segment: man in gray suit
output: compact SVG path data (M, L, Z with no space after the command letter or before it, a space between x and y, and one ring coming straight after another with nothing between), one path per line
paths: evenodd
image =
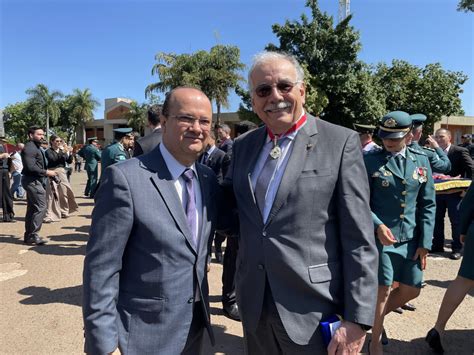
M218 184L215 174L208 167L194 163L201 152L212 125L212 106L205 94L195 88L176 88L167 95L162 110L163 140L151 153L107 167L96 196L84 267L84 285L83 312L85 327L86 352L92 354L112 353L118 346L122 354L200 354L205 327L214 343L209 314L207 270L207 260L214 232L217 212Z
M253 108L265 125L238 138L234 141L232 163L225 183L232 186L240 220L240 246L237 264L236 288L238 305L244 328L246 354L319 354L327 352L319 328L320 320L336 314L342 316L343 320L327 348L328 353L358 353L364 343L365 333L373 323L376 298L378 256L374 241L374 232L369 205L369 189L358 136L356 132L328 123L305 112L303 108L305 101L304 72L294 57L274 52L264 52L256 56L249 73L249 83Z
M148 120L148 124L152 131L152 132L145 136L135 141L133 155L134 157L138 157L140 155L148 153L152 150L161 142L162 138L162 133L160 121L160 113L161 109L160 106L155 104L150 107L147 112Z

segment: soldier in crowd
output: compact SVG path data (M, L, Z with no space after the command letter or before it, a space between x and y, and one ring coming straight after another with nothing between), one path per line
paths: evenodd
M98 178L98 163L101 159L101 154L98 148L98 142L97 137L89 137L88 140L89 144L83 147L78 153L85 161L85 168L88 177L85 189L84 194L87 197L93 198L97 188Z
M126 160L130 158L127 152L132 143L134 137L132 132L132 128L118 128L113 130L114 132L114 137L115 141L108 146L102 151L101 158L101 176L107 167L115 163Z
M376 150L381 149L379 145L376 144L373 140L373 133L376 127L372 125L356 124L355 122L353 125L355 130L359 133L359 136L361 143L363 154L367 154L369 152L375 149Z
M379 253L379 284L375 319L370 346L370 354L383 354L381 340L385 315L418 296L420 292L428 251L431 247L431 239L433 234L435 210L436 209L434 184L428 158L424 153L406 146L406 136L411 130L412 121L408 113L395 110L382 118L378 134L384 144L384 149L370 153L364 156L371 191L370 203ZM394 290L390 288L395 281L400 285Z
M422 135L423 125L427 118L424 114L414 114L410 116L412 119L412 130L407 136L406 144L411 148L422 152L426 154L429 160L433 172L436 173L447 174L451 169L451 163L447 155L432 136L428 135L426 141L429 145L429 147L418 145Z

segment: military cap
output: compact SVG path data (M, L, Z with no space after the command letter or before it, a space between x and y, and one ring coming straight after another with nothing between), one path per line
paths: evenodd
M372 125L359 124L355 123L353 125L355 131L362 134L372 134L374 131L376 127Z
M411 116L407 113L402 111L394 111L387 114L380 120L379 127L378 136L382 139L393 139L402 138L411 131L412 124L412 120Z
M472 135L470 134L464 134L460 137L462 138L467 139L472 139Z
M426 121L427 117L426 115L422 114L413 114L409 117L411 117L413 125L413 127L417 127L420 126Z
M93 136L95 137L91 137L87 138L87 141L92 142L93 141L97 141L98 140L97 137Z
M121 138L128 135L132 135L132 133L133 129L128 127L124 127L126 128L117 128L113 130L116 138Z

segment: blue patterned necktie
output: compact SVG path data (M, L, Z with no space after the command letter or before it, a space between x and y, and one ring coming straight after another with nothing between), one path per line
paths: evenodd
M196 232L196 226L197 222L196 215L196 206L194 186L194 171L191 169L187 169L183 172L182 176L185 181L187 194L186 199L185 208L187 223L192 234L194 244L197 249L198 243L198 236Z

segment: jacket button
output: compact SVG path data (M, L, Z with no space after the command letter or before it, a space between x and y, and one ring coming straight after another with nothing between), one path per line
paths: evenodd
M401 203L401 207L404 208L406 207L406 204L405 203Z
M258 264L258 269L260 270L264 270L264 265L262 264Z
M402 180L402 184L406 184L407 183L406 180Z
M194 301L194 297L192 297L188 299L187 303L193 303Z
M400 216L401 219L404 219L405 217L404 213L403 215L402 213Z
M265 231L263 231L262 234L263 237L266 237L267 236L267 232Z
M407 191L401 191L403 192L400 194L405 195L407 194Z

